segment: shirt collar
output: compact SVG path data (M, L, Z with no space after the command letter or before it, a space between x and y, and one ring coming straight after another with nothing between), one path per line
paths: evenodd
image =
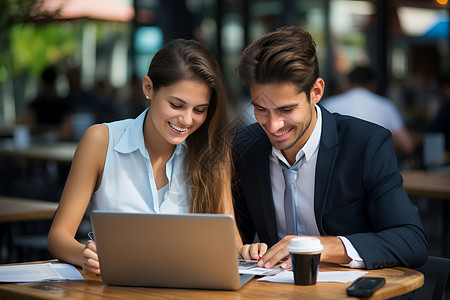
M315 104L315 108L317 112L317 121L314 129L311 135L304 146L296 155L296 162L304 155L305 160L308 161L313 155L318 148L320 140L322 127L322 119L321 110L319 106ZM287 161L283 154L282 154L281 150L272 147L272 154L279 159L284 162L287 166L291 166Z
M130 153L139 150L145 158L149 158L148 152L145 147L143 131L143 125L148 112L148 108L143 112L135 119L131 121L125 129L123 134L114 148L114 150L123 153ZM185 152L187 150L187 146L186 141L181 142L183 143L177 145L172 156L173 157L180 154Z

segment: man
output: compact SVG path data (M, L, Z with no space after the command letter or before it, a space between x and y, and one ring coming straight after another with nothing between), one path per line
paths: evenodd
M384 127L392 133L393 137L394 148L399 158L411 156L414 152L414 144L411 136L405 126L402 118L394 103L389 99L374 93L376 87L372 70L368 67L362 66L358 66L349 73L348 77L351 87L349 90L341 94L329 97L323 101L323 105L327 110L341 114L353 116L364 120L369 121Z
M233 151L235 167L235 185L236 217L245 243L253 243L256 232L260 241L269 245L270 249L264 254L265 248L249 249L249 257L259 259L259 266L269 268L289 256L286 247L291 239L297 235L317 236L324 246L320 261L342 264L351 267L371 269L398 266L415 267L423 264L427 258L428 246L422 225L416 209L405 193L392 144L392 137L389 131L375 124L351 117L330 113L318 103L324 92L324 81L320 78L315 43L309 33L295 26L289 26L264 35L256 40L243 51L237 71L239 78L249 87L257 123L237 129L233 141ZM297 178L285 188L285 181L289 181L289 174L296 174ZM291 264L289 259L280 264L284 268L290 268Z

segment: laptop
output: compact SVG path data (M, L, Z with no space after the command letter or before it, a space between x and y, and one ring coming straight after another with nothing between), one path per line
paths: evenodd
M179 215L130 213L93 211L90 216L98 254L102 279L105 284L110 285L158 287L205 289L230 290L237 290L250 280L254 275L238 274L238 260L235 246L234 227L234 218L230 215L206 214L189 214Z

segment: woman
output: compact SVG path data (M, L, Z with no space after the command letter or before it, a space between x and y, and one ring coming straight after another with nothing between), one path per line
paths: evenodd
M149 68L148 75L143 78L142 89L144 95L150 102L149 108L134 120L125 120L92 126L84 134L75 153L69 175L48 238L48 249L58 259L82 267L86 273L101 274L95 244L91 240L84 245L75 240L74 236L92 197L92 209L147 213L201 213L234 214L231 191L231 169L230 138L226 129L228 124L225 90L219 66L211 53L203 44L190 40L174 40L163 47L154 57ZM243 245L236 226L236 244L239 255L244 258L258 258L266 249L265 244Z

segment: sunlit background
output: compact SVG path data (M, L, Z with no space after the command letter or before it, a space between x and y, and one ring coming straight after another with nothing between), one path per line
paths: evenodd
M379 90L382 94L392 94L405 115L412 122L422 122L433 114L437 104L418 97L427 92L429 100L434 92L434 77L449 68L448 1L423 0L367 1L337 0L323 1L271 1L195 0L157 1L105 0L37 1L38 6L31 6L35 1L8 0L1 5L3 18L13 22L1 22L0 83L0 126L11 126L38 92L38 78L43 69L50 65L55 65L62 69L75 66L81 69L83 87L87 89L94 87L96 81L105 81L110 87L113 94L122 95L133 75L141 78L146 72L153 54L166 42L177 37L194 38L203 42L215 53L222 66L229 89L231 103L236 106L245 94L234 73L240 53L247 43L261 34L282 25L293 24L298 25L310 31L318 44L322 75L327 81L327 94L334 94L342 89L342 76L358 63L370 63L378 70ZM60 76L58 80L58 92L63 96L69 92L64 77ZM39 11L55 15L48 18L36 17ZM34 18L23 16L27 4ZM405 93L413 96L405 100Z
M147 105L139 87L141 80L146 73L152 57L161 46L175 38L191 38L201 41L209 47L220 63L228 88L231 118L230 123L236 126L251 122L253 118L247 91L236 78L235 71L241 52L248 43L263 33L284 25L297 25L311 32L317 44L322 76L326 83L325 97L345 91L348 87L345 76L355 65L370 64L376 72L377 92L390 98L399 109L408 128L414 136L417 149L421 150L422 137L427 123L435 116L443 101L437 86L437 77L450 71L449 5L446 0L377 0L370 1L344 0L286 0L280 1L254 0L56 0L1 0L0 5L0 149L12 149L14 145L14 132L27 107L42 92L41 73L51 65L57 70L56 93L62 100L71 93L70 78L73 70L79 70L82 90L104 100L106 106L114 105L116 112L100 119L96 116L78 119L85 122L80 132L73 133L70 140L30 128L32 142L67 141L76 143L86 127L98 120L109 121L136 116ZM58 202L68 171L68 166L50 162L14 161L8 158L0 161L0 194ZM45 249L45 237L49 223L33 227L34 236L42 235L40 250ZM408 168L420 164L420 150ZM17 260L31 258L23 254L10 259ZM27 230L11 228L23 234Z

